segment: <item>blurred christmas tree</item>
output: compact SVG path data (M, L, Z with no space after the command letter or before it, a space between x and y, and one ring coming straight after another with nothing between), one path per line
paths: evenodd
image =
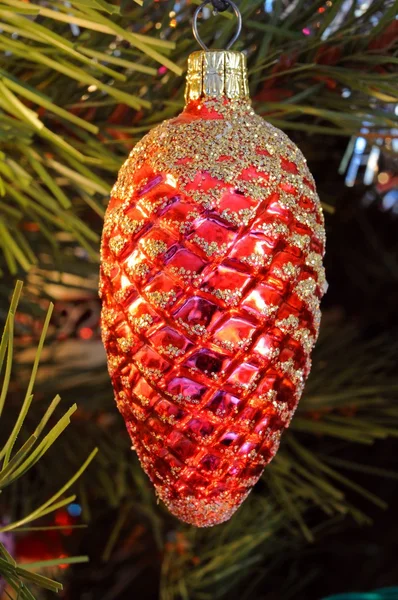
M101 449L95 465L79 482L77 506L90 526L69 536L70 554L89 554L90 562L69 571L64 597L74 599L122 600L136 594L142 599L260 598L265 599L316 598L348 590L369 589L395 584L393 559L397 536L389 515L380 511L394 500L394 457L398 418L397 397L398 201L396 166L398 2L382 0L240 0L245 30L235 48L247 53L255 110L290 135L306 155L326 211L328 233L327 272L330 288L325 301L321 337L313 357L314 368L297 414L279 452L248 501L229 523L211 530L198 530L179 524L157 502L130 448L124 425L115 408L98 331L97 279L99 235L110 188L130 148L149 128L180 111L183 105L184 71L188 54L197 48L191 32L190 18L199 1L94 0L44 1L0 0L0 266L2 273L0 309L4 323L16 274L26 279L28 293L15 324L18 379L12 383L2 419L1 437L12 430L20 410L20 389L29 379L29 370L48 299L56 301L50 328L51 342L44 351L36 385L38 392L20 434L27 437L55 384L65 400L79 400L73 431L68 429L57 443L58 452L36 464L28 481L23 478L0 497L2 517L12 508L14 519L20 519L31 505L39 506L79 468L94 445ZM224 47L235 25L228 11L210 19L210 5L204 12L201 34L210 47ZM39 563L47 557L42 537L29 537L20 553ZM375 519L376 528L357 528Z

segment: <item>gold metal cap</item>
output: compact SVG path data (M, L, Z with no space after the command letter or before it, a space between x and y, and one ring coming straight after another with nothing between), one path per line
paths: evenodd
M231 99L240 99L249 97L246 57L242 52L223 50L212 51L198 51L191 54L188 59L188 67L185 98L186 102L203 98L218 98L225 97Z

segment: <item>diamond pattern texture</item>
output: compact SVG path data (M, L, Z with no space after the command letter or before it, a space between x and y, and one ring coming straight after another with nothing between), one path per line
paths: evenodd
M289 425L310 369L310 353L319 331L319 303L325 283L322 261L324 250L323 218L314 184L302 155L286 136L254 114L247 101L191 101L180 116L157 127L136 146L120 172L106 215L103 237L100 293L103 301L102 330L116 401L142 465L160 497L178 518L198 526L214 525L228 519L246 497L276 452L283 430Z

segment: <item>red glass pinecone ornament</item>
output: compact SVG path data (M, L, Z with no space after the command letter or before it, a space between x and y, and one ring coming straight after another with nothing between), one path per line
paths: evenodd
M103 301L102 332L118 408L123 415L141 464L155 486L158 495L178 518L200 527L227 521L246 497L277 450L282 432L289 425L310 369L310 354L318 333L320 316L319 305L325 282L322 261L325 238L322 212L312 177L302 155L288 137L253 112L248 97L244 54L237 52L197 52L190 56L185 109L181 115L156 127L138 143L121 169L106 215L102 241L101 296Z

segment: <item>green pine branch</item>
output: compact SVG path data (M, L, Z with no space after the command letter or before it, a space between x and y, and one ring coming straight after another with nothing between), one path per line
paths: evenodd
M27 474L42 458L63 433L70 423L70 418L77 408L75 404L45 433L46 427L52 418L61 398L57 394L52 401L32 433L25 436L21 436L33 398L33 388L53 307L50 305L43 327L27 388L24 400L11 431L6 438L0 450L0 494ZM18 565L6 549L4 544L0 542L0 575L15 593L15 598L26 600L35 600L27 585L32 584L56 592L62 589L62 584L37 573L32 573L30 569L43 568L61 564L70 564L88 561L87 557L81 556L44 561L39 564ZM65 494L81 476L96 455L97 450L93 450L70 479L55 493L37 507L20 518L11 522L0 522L0 534L19 531L27 525L67 505L75 499L75 495L65 496ZM22 282L17 282L6 321L0 345L0 375L4 369L0 395L0 418L4 416L5 403L8 398L13 360L15 317L22 289ZM1 512L5 515L5 504Z
M112 184L129 149L149 128L179 112L183 105L183 72L188 54L197 48L189 24L193 6L189 5L179 13L176 27L170 27L171 4L146 2L124 3L93 0L64 2L57 0L49 6L39 1L0 0L0 9L0 153L0 247L4 267L14 275L21 271L28 271L40 262L34 245L38 235L45 243L44 256L60 257L65 239L75 242L83 249L90 261L97 262L102 218ZM397 101L394 69L396 64L396 45L371 45L385 30L398 8L398 1L375 0L363 15L357 16L351 11L342 25L328 35L343 2L336 2L320 17L315 8L303 11L301 1L286 17L279 2L269 18L262 12L263 0L240 2L245 28L236 48L247 50L255 108L272 123L284 129L341 136L356 135L366 119L369 131L364 135L380 138L396 125L398 117L388 110L388 105ZM236 25L229 12L219 15L220 30L212 19L200 24L202 38L211 46L225 46ZM119 120L113 111L122 106L126 107L126 116ZM371 18L378 13L383 15L373 29ZM307 37L302 31L312 27L313 35ZM341 97L341 89L349 90L350 96ZM167 70L158 75L159 64ZM332 51L333 59L324 59Z

